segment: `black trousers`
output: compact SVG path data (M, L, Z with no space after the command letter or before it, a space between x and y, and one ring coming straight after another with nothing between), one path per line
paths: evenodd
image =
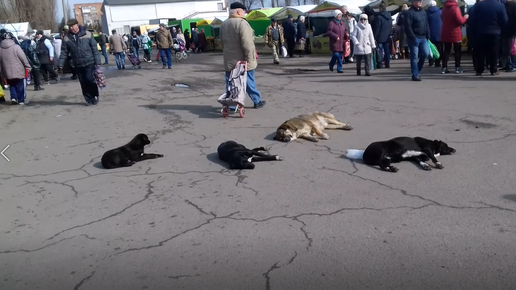
M45 82L47 82L49 81L49 77L54 80L57 79L58 76L54 69L52 64L41 64L40 67L41 72L43 76Z
M34 87L37 88L41 86L41 74L40 69L32 69L31 71L31 75L33 83L34 83Z
M293 37L287 37L285 39L287 46L287 50L289 57L293 57L294 53L295 42L295 38Z
M96 81L95 83L94 75L95 65L91 65L84 67L75 67L75 71L78 76L79 82L80 82L83 95L86 102L92 103L94 98L99 96L99 91Z
M455 64L455 68L462 66L461 65L461 42L452 43L446 42L444 44L444 48L443 61L442 68L447 67L452 47L453 47L454 51Z
M491 73L496 73L499 53L500 43L500 35L490 34L482 34L478 39L480 40L475 44L475 49L478 48L478 56L475 52L477 58L475 62L476 66L475 67L476 73L483 73L485 68L485 64L487 60Z
M508 38L505 37L501 38L501 45L500 54L501 52L500 58L501 64L504 69L508 69L512 67L511 51L512 43L513 38Z
M364 55L355 55L356 67L357 71L357 75L360 75L361 73L361 65L363 59L365 63L365 73L368 74L370 73L371 59L371 54L368 54Z

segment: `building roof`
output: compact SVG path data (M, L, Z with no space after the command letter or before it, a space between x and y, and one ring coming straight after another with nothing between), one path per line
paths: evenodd
M176 3L184 3L184 2L188 3L193 1L185 0L133 0L104 0L103 4L106 5L112 6L119 5L142 5L155 4ZM213 0L194 0L195 2L200 1L204 2L205 1L215 1Z

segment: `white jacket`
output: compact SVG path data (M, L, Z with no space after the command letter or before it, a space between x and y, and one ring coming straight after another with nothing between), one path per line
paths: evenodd
M348 30L349 35L352 35L353 34L357 24L355 19L353 18L349 19L347 19L347 21L349 28L349 32Z
M351 37L353 41L354 45L354 55L366 55L372 53L372 49L376 48L375 41L370 23L363 24L359 22L355 27L355 29Z

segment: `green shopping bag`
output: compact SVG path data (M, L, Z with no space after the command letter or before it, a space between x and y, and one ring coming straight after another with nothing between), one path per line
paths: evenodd
M0 82L0 98L3 98L5 95L3 88L3 86Z
M440 55L438 50L436 46L429 40L427 40L428 42L430 52L432 57L436 60L440 58Z

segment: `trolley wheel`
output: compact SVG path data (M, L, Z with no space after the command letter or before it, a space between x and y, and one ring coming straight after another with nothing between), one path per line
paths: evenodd
M182 55L183 59L187 59L188 55L184 50L182 53Z
M399 59L399 54L395 54L394 59L397 59L395 60Z
M177 57L175 58L179 60L182 59L182 53L178 52L174 55Z
M224 106L221 110L221 112L224 118L227 118L229 114L229 108L226 106Z
M244 118L245 114L245 110L242 106L239 110L239 114L241 118Z

